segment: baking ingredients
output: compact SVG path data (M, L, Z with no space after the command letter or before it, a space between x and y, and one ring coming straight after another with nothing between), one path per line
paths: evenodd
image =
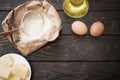
M0 63L0 77L6 79L8 79L9 75L10 75L11 69L7 66Z
M79 18L84 16L88 11L89 7L88 0L64 0L63 7L64 12L69 16L73 18Z
M31 71L29 63L21 56L17 54L7 54L1 57L0 58L0 78L4 80L30 80L31 75Z
M28 69L26 65L22 63L19 63L15 65L12 72L13 74L21 78L22 79L26 79L27 73L28 73Z
M6 66L11 67L12 67L14 63L13 64L13 60L11 56L5 55L6 56L2 56L0 60L0 63Z
M53 41L59 36L59 33L61 29L61 20L56 10L51 4L46 1L48 0L35 0L33 1L28 1L18 6L8 14L6 18L4 19L2 23L2 28L3 26L4 31L14 30L15 29L19 29L19 30L11 34L8 38L13 45L19 50L24 54L22 55L27 55L38 49L43 46L48 42Z
M96 22L94 23L93 23L90 29L90 32L91 36L96 37L100 36L103 32L104 30L104 24L100 22Z
M74 22L73 23L71 27L72 27L72 30L75 34L80 35L85 35L87 32L87 26L85 25L86 24L81 21L76 21Z
M21 80L21 78L13 74L12 73L9 77L9 80Z

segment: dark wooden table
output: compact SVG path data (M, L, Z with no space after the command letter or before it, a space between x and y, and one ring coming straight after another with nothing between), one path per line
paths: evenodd
M78 19L74 19L69 17L64 14L62 7L63 0L48 0L50 3L54 5L60 15L60 16L62 20L62 26L63 28L61 32L59 37L53 42L49 43L40 49L31 54L26 57L25 57L30 63L32 70L32 76L31 80L120 80L120 0L89 0L90 7L89 11L85 17ZM104 23L105 27L105 30L102 36L97 38L94 38L90 36L89 32L84 36L78 36L73 34L71 30L71 23L76 20L80 20L84 22L88 25L88 28L90 28L91 24L96 21L100 21ZM0 0L0 24L2 21L9 12L12 9L18 5L28 0ZM16 53L21 55L21 53L13 47L7 39L3 40L5 41L0 41L0 56L1 56L7 53ZM1 27L0 25L0 31L3 31Z

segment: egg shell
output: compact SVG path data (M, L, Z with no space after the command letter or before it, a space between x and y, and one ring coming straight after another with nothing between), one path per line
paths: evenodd
M90 29L90 32L91 36L96 37L100 36L104 31L104 24L100 22L97 22L93 23Z
M85 25L86 24L81 21L76 21L74 22L73 22L71 27L73 32L78 35L85 35L87 32L87 26Z

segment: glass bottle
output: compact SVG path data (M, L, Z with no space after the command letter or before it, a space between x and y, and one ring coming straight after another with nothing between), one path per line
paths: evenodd
M88 1L86 0L64 0L63 5L63 9L65 13L69 16L73 18L78 18L82 17L88 12L89 6Z

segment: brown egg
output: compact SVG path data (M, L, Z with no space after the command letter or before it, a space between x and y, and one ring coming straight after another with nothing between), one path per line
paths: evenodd
M74 22L73 23L71 27L73 32L78 35L85 35L87 32L87 26L85 25L86 24L81 21L76 21Z
M100 36L103 32L104 30L104 24L100 22L96 22L94 23L93 23L90 29L90 32L91 36L96 37Z

